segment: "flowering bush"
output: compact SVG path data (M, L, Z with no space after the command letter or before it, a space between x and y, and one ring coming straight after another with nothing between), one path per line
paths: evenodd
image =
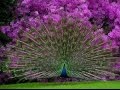
M88 24L94 24L98 26L103 29L103 30L108 37L113 40L113 43L115 47L118 47L119 45L119 37L120 39L119 32L120 32L119 30L120 24L119 26L120 20L119 21L120 17L120 4L119 0L71 0L73 1L69 0L20 0L20 2L19 2L16 10L18 19L15 19L17 20L11 22L9 26L3 26L1 30L6 34L12 38L16 38L19 36L19 32L21 29L28 30L29 30L30 27L39 28L40 24L40 20L45 21L49 18L51 18L55 20L53 21L58 21L63 17L65 16L70 17L81 19L87 23Z
M102 38L106 44L102 47L107 48L109 48L107 41L111 40L112 42L112 48L118 50L120 47L120 0L19 0L19 2L15 11L16 13L16 20L10 22L10 24L5 26L2 26L0 30L11 38L14 40L12 41L14 41L19 38L20 39L22 38L22 34L21 31L28 31L31 29L29 28L39 29L41 25L42 22L47 22L49 18L50 19L53 19L56 23L60 21L63 17L72 18L76 18L83 21L85 24L86 25L91 26L95 25L100 28L96 31L95 32L96 35L101 34L102 34ZM120 53L119 50L118 53ZM118 68L118 65L117 66Z
M120 21L120 5L119 0L89 0L89 8L92 13L93 16L92 16L94 23L100 26L100 28L103 28L105 32L113 41L114 46L119 46L119 44L120 40L119 42L120 36L119 34L120 30L119 32L120 28L120 23L119 25Z
M72 0L74 1L68 0L63 0L65 1L61 0L22 0L21 3L18 4L18 7L16 11L18 12L18 17L21 16L22 18L17 19L17 20L10 23L10 26L4 26L2 29L2 31L12 38L14 38L18 37L18 33L20 30L21 29L28 30L30 26L31 27L35 27L36 28L40 26L40 22L41 20L45 21L49 18L55 19L53 20L56 21L56 22L60 20L63 16L79 18L82 19L87 22L91 16L91 13L85 0Z

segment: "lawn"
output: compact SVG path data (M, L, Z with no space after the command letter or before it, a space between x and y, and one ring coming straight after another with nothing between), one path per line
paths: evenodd
M70 83L66 82L60 83L61 82L57 83L26 83L16 84L4 85L0 85L0 89L120 89L120 81L102 81L98 82L68 82Z

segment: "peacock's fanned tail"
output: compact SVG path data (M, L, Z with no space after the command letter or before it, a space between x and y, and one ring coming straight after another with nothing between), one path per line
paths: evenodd
M101 35L95 36L94 31L96 28L92 27L88 27L86 26L80 21L70 20L64 19L56 23L52 21L41 23L41 25L39 29L34 29L36 28L31 27L29 31L25 31L24 30L22 39L17 39L17 43L15 45L11 45L12 49L13 50L10 50L8 55L10 60L8 70L14 74L13 78L19 77L23 79L35 79L55 77L60 76L63 71L63 66L66 70L67 76L80 78L82 80L102 80L104 75L105 76L110 75L114 76L115 75L112 71L112 69L110 72L110 62L115 59L109 49L104 49L103 47L104 43L102 39L101 40ZM99 38L99 42L95 43L95 38Z

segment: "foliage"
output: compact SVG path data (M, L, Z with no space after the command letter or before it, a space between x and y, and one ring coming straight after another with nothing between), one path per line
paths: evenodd
M13 12L15 8L16 2L18 0L1 0L0 3L0 26L3 25L7 24L13 20L14 16L13 17Z

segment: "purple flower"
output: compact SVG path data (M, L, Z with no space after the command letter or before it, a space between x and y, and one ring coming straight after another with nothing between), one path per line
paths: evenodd
M1 31L5 34L10 31L10 26L2 26L1 29Z

